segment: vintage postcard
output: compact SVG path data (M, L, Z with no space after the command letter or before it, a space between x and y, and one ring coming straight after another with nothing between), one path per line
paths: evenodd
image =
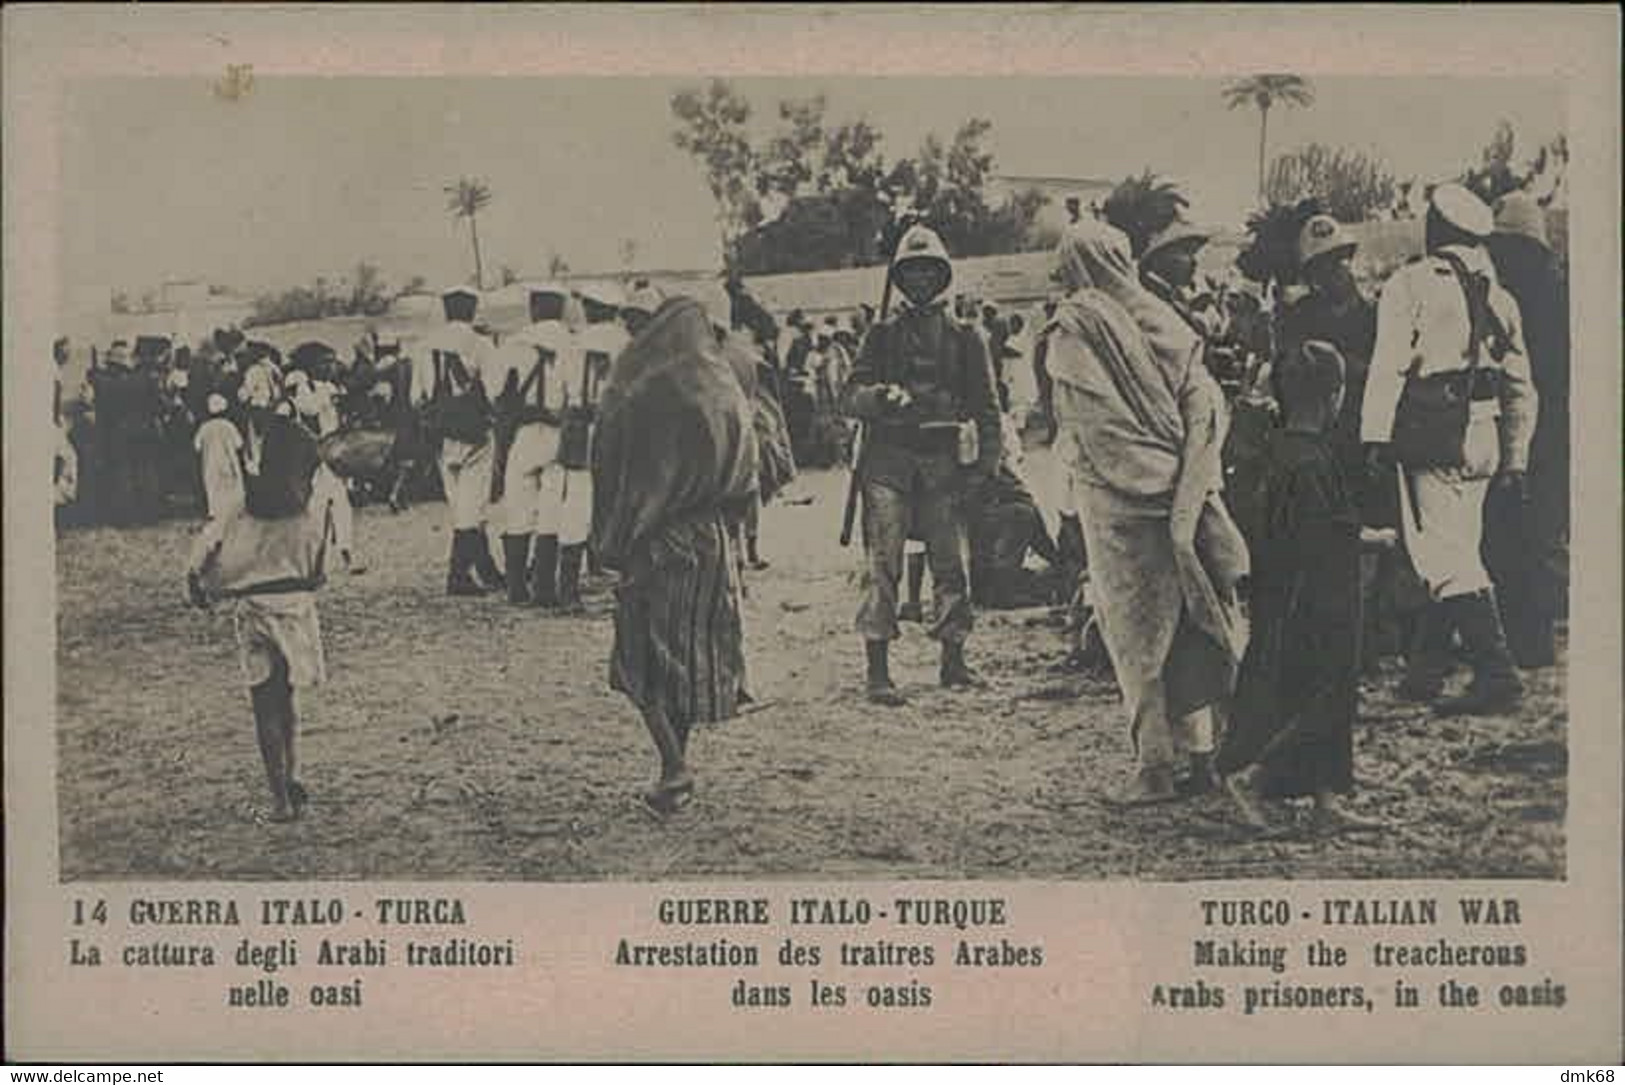
M5 1054L24 1061L557 1060L1615 1062L1621 1057L1619 13L1610 7L535 6L27 6L5 12Z

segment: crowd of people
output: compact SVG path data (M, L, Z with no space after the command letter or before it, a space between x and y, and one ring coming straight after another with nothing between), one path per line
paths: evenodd
M1115 800L1128 806L1163 802L1223 785L1249 827L1277 831L1281 799L1312 797L1316 823L1336 830L1374 827L1341 800L1353 788L1352 738L1364 670L1385 653L1404 657L1406 671L1397 693L1447 715L1511 712L1523 694L1519 669L1554 665L1556 624L1566 587L1568 307L1535 201L1514 192L1493 209L1460 185L1439 185L1430 198L1424 254L1391 275L1376 302L1361 295L1351 268L1356 246L1336 220L1318 215L1304 223L1297 249L1305 292L1280 310L1271 347L1226 394L1227 365L1214 363L1212 332L1180 302L1178 281L1131 258L1127 239L1103 223L1077 223L1062 244L1059 271L1067 291L1049 325L1044 360L1059 440L1078 506L1093 602L1128 713L1135 768ZM1464 693L1443 697L1458 643L1473 673Z
M251 339L238 329L224 327L193 344L166 336L145 336L89 347L89 364L81 379L72 379L75 346L65 336L52 344L56 375L53 414L58 436L54 467L54 496L61 524L129 526L152 523L172 513L207 512L207 486L198 455L200 445L226 432L209 422L223 419L242 434L279 399L296 400L308 423L323 436L344 428L384 428L395 424L404 374L398 344L381 343L372 335L361 338L346 355L321 342L306 342L286 355L268 342Z
M152 516L155 467L174 443L206 516L188 568L194 602L232 601L276 821L296 818L309 797L296 772L294 691L320 681L325 668L314 596L333 556L360 572L350 520L356 434L379 434L380 460L436 473L450 525L445 592L582 616L584 569L613 577L615 637L609 683L637 706L661 762L646 808L669 817L694 794L687 739L693 725L729 718L756 696L746 674L740 599L745 571L769 568L760 548L761 511L805 466L848 465L852 476L842 540L860 520L864 581L854 626L865 647L864 697L880 709L908 703L891 670L890 645L914 621L942 645L937 680L951 691L985 686L967 651L978 608L1059 602L1069 615L1063 669L1094 668L1113 676L1123 698L1131 769L1108 801L1132 808L1222 788L1250 829L1277 832L1286 798L1312 798L1316 824L1335 831L1373 826L1348 805L1362 674L1386 655L1405 660L1399 694L1453 715L1508 712L1522 695L1519 668L1553 666L1567 578L1567 300L1537 207L1516 192L1492 209L1461 186L1440 185L1430 198L1425 251L1367 299L1351 271L1357 243L1329 216L1311 217L1297 242L1303 290L1273 308L1198 291L1195 260L1208 235L1181 219L1139 253L1107 222L1078 215L1056 250L1052 294L1033 321L953 290L953 259L924 224L901 235L881 306L815 322L797 310L781 326L738 279L728 280L726 313L648 284L530 287L527 325L499 340L478 323L479 294L461 286L443 293L444 324L389 350L364 341L347 361L316 343L288 355L225 331L196 348L108 349L75 412L60 411L59 493L65 460L92 463L114 524ZM1050 446L1052 485L1032 487L1033 447ZM1458 654L1473 668L1465 693L1442 696Z

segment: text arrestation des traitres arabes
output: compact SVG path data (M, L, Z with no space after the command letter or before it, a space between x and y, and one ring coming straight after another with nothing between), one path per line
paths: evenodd
M506 969L520 963L514 938L471 938L469 912L461 898L388 897L353 900L341 897L299 898L137 898L116 906L101 898L77 899L70 902L68 964L84 968L218 969L229 976L221 997L228 1007L246 1009L309 1007L351 1009L365 1005L368 978L395 969L422 971Z
M619 967L649 969L702 969L721 974L718 997L741 1009L832 1008L923 1009L934 1005L944 973L1005 969L1036 969L1045 966L1045 949L1039 940L1015 934L1005 898L911 896L874 899L863 897L667 897L656 901L653 918L659 930L655 937L619 939L610 960Z
M1569 1001L1565 985L1540 969L1521 933L1525 910L1519 898L1474 896L1447 898L1375 895L1327 896L1311 900L1255 897L1203 899L1197 905L1189 957L1166 978L1153 977L1147 997L1151 1007L1171 1010L1238 1011L1245 1015L1300 1010L1374 1012L1386 1010L1558 1009Z

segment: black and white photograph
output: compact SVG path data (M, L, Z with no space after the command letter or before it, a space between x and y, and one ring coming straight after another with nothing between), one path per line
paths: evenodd
M1250 70L1159 76L312 76L266 73L244 59L209 75L75 77L61 93L54 335L9 362L52 372L58 850L62 880L631 882L696 878L1093 880L1566 878L1570 473L1569 136L1564 85L1547 74L1362 75Z
M0 17L4 135L5 1023L0 1053L72 1081L187 1082L193 1061L327 1065L573 1062L1229 1065L1535 1063L1575 1083L1621 1055L1620 190L1619 11L1599 6L763 4L10 5Z

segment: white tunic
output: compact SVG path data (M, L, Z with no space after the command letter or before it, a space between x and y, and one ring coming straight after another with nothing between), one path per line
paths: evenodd
M1378 307L1377 335L1361 413L1361 437L1364 442L1388 442L1391 438L1395 414L1408 372L1414 364L1418 377L1462 369L1468 364L1470 322L1466 300L1453 271L1443 259L1432 257L1400 267L1384 286ZM1482 350L1478 365L1503 371L1503 389L1500 400L1476 403L1468 438L1467 477L1488 477L1500 469L1524 471L1536 415L1536 401L1517 303L1494 279L1494 268L1482 249L1451 247L1448 251L1461 257L1469 270L1491 276L1489 303L1508 331L1513 349L1498 363Z
M500 376L496 349L490 340L476 332L468 324L448 323L435 329L412 346L410 354L412 360L410 397L413 406L423 407L433 397L436 378L434 360L435 352L458 355L469 377L487 389L487 394L494 394L490 384L491 379L499 380L495 391L500 391ZM442 462L448 464L461 463L484 445L473 445L447 438L442 444Z
M1471 403L1463 467L1446 469L1398 470L1403 538L1412 564L1436 599L1484 591L1492 585L1481 558L1484 501L1490 479L1499 470L1524 471L1536 415L1536 402L1517 304L1498 284L1490 286L1489 304L1508 332L1512 350L1498 363L1483 349L1477 365L1502 370L1499 399ZM1470 347L1470 320L1465 296L1451 267L1442 259L1431 257L1399 268L1385 285L1379 304L1376 342L1361 414L1362 441L1385 443L1391 439L1395 414L1408 372L1423 376L1466 368ZM1494 277L1489 257L1480 249L1451 247L1470 270Z

